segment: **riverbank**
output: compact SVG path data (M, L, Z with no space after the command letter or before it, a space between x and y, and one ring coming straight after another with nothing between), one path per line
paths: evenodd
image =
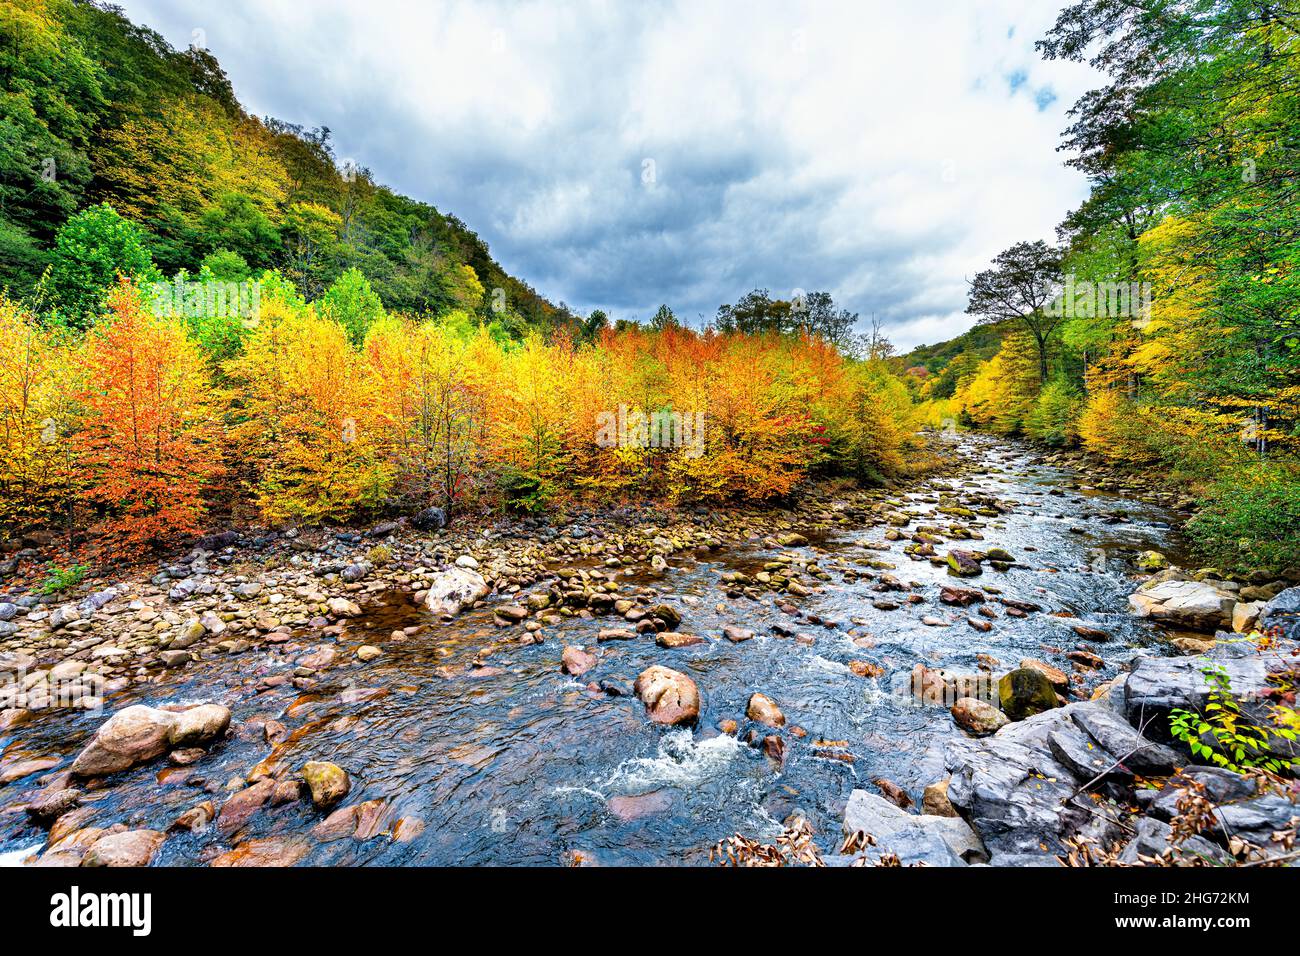
M975 436L951 437L952 469L892 490L815 487L792 509L619 509L573 514L562 524L515 520L429 531L398 526L216 540L145 575L86 583L83 593L40 603L9 593L0 690L0 851L38 862L84 863L99 840L119 836L154 863L704 863L714 842L736 832L771 837L793 814L810 821L822 852L834 853L849 799L865 788L920 805L928 787L945 777L944 746L968 738L946 708L915 701L916 668L996 677L1027 666L1048 675L1064 701L1085 701L1144 655L1174 653L1165 632L1127 610L1142 551L1178 552L1176 494L1073 473L1056 457ZM85 773L75 763L110 716L136 704L173 714L202 703L225 710L230 728L211 710L206 732L177 744L171 716L145 721L157 729L124 769ZM655 666L688 679L698 694L690 719L669 727L655 720L661 698L638 679ZM427 599L453 568L482 578L490 593L448 621L428 611ZM330 800L313 797L311 762L336 766L347 786Z

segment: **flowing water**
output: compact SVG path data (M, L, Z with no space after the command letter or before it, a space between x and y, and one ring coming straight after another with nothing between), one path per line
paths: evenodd
M1082 622L1112 634L1110 643L1087 645L1107 661L1090 685L1112 675L1142 647L1160 646L1157 633L1126 613L1134 550L1178 551L1169 515L1154 506L1089 490L1077 475L1039 464L1032 449L970 436L960 441L977 466L959 478L934 478L910 489L905 509L916 517L901 541L886 542L884 525L817 537L801 549L739 549L678 556L655 585L684 615L681 631L709 637L708 644L669 651L645 636L600 644L601 662L579 680L560 673L559 658L565 644L589 645L610 619L568 619L537 646L512 643L520 628L497 629L488 606L441 625L404 599L380 600L340 638L340 658L361 643L379 644L386 653L372 664L329 669L309 694L285 685L249 698L245 682L250 673L291 673L293 664L272 647L190 665L169 684L142 684L107 701L109 712L131 703L214 701L231 706L237 723L255 716L279 718L292 732L274 758L289 768L313 759L333 760L352 775L350 802L386 799L391 817L419 817L425 829L406 843L384 837L321 843L305 835L321 818L308 801L261 810L238 838L287 837L306 844L308 864L558 864L574 851L603 864L703 864L713 843L736 832L771 838L794 809L812 821L823 850L833 850L848 793L886 777L919 798L921 788L943 776L942 741L958 733L946 708L916 704L904 684L915 663L974 673L983 654L997 659L999 673L1032 656L1070 671L1063 653L1081 644L1071 627ZM244 775L273 751L265 741L232 735L194 766L172 769L160 760L116 776L108 788L87 794L95 827L119 823L163 829L183 810L209 797L220 806L225 781ZM1044 608L1021 619L1001 615L986 634L965 624L969 612L937 603L939 586L956 582L941 568L902 553L915 525L949 525L957 519L979 530L984 541L950 541L951 547L1006 548L1019 562L1009 570L958 583L992 588ZM726 570L753 570L774 557L798 551L833 574L825 590L802 600L798 619L778 610L773 598L728 600L718 584ZM629 687L640 670L658 662L695 679L704 700L695 729L664 729L650 722ZM0 752L74 755L103 717L55 710L0 736ZM773 698L787 715L785 763L716 728L724 718L738 720L744 738L746 701L757 690ZM10 808L36 785L34 776L0 789L0 854L41 845L43 834ZM927 602L909 606L903 593L881 594L870 580L842 584L836 566L888 562L902 582L917 582ZM178 865L199 863L231 845L215 831L171 835L155 862ZM1012 510L969 522L935 513L940 492L994 497ZM721 627L734 622L756 630L757 638L737 645L720 638ZM846 664L866 660L885 668L881 678L858 677ZM462 669L488 644L495 648L483 670ZM590 688L592 682L625 686L627 696ZM391 640L394 629L421 628L403 641ZM883 597L901 601L894 611L872 606ZM926 626L926 614L945 618L951 627Z

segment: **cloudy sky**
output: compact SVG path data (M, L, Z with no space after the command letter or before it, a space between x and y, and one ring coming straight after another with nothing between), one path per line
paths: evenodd
M662 301L692 323L759 285L784 298L796 290L827 290L866 321L875 313L900 347L948 338L972 324L964 314L966 281L1001 249L1020 239L1051 238L1054 226L1086 193L1082 176L1063 168L1056 149L1069 105L1097 79L1081 65L1040 62L1032 46L1054 19L1058 0L812 0L808 2L538 2L346 0L119 0L128 15L180 47L200 39L218 56L249 111L332 130L338 156L371 168L379 180L462 218L487 241L506 269L583 313L600 306L616 317L648 318Z

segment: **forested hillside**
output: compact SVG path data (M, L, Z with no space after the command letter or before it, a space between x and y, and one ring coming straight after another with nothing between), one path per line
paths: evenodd
M972 280L970 313L986 326L943 346L921 349L904 359L933 373L917 384L931 421L952 420L1063 445L1077 444L1108 459L1185 481L1203 500L1192 529L1211 555L1231 568L1286 567L1300 562L1300 261L1300 143L1300 13L1293 5L1224 0L1133 5L1106 0L1084 0L1066 8L1039 47L1043 57L1086 60L1106 73L1110 82L1077 102L1062 143L1071 164L1089 176L1092 194L1059 225L1057 244L1018 242ZM991 330L1006 334L992 355Z
M46 302L76 323L94 306L89 285L101 276L74 269L67 259L85 257L58 236L68 217L103 202L142 229L142 247L131 257L112 256L111 223L102 217L85 225L102 273L123 265L171 277L179 270L236 279L277 268L312 300L349 270L356 269L388 309L424 313L456 308L487 314L494 302L490 290L501 289L492 318L511 329L569 324L574 318L501 269L482 240L458 218L381 186L365 167L338 163L328 131L246 113L213 54L201 49L174 50L158 33L132 23L113 7L76 0L6 0L0 4L0 281L17 297L32 294L46 266L53 266Z

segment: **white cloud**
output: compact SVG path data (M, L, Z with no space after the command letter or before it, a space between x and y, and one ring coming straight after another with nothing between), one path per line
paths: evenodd
M333 130L338 154L371 167L382 181L458 215L488 240L502 264L557 301L645 318L664 300L684 316L708 315L753 287L827 289L866 319L876 312L901 346L948 337L966 328L964 281L1001 249L1020 239L1050 238L1055 223L1085 195L1085 182L1055 152L1067 107L1096 79L1085 67L1039 61L1031 46L1055 18L1054 5L1040 0L894 2L527 3L456 0L439 3L237 0L125 0L126 13L182 46L199 26L251 110ZM654 182L643 182L646 160L653 161Z

